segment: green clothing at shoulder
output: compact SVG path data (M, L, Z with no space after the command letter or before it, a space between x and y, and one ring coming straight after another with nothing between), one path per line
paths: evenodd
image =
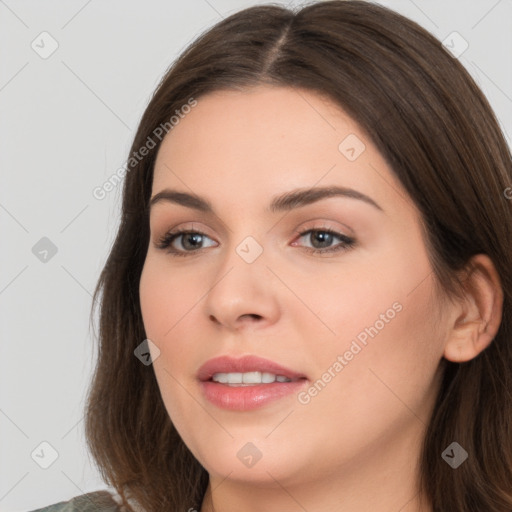
M102 491L97 491L77 496L67 501L63 501L30 512L119 512L122 510L113 498L111 493L104 490Z

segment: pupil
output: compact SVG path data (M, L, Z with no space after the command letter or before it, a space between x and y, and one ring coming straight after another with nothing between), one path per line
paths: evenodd
M320 239L320 243L322 243L322 242L327 245L328 247L331 241L332 243L332 236L334 236L330 233L324 232L317 232L316 237L314 238Z
M191 246L191 247L195 249L196 245L200 244L200 240L198 240L196 239L200 239L202 236L203 235L195 234L190 234L186 236L184 240L185 240L184 247L186 247L189 240L194 239L196 240L194 244L193 242Z

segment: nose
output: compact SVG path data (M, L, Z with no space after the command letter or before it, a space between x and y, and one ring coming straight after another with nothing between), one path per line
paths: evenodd
M266 265L263 255L252 263L245 262L235 252L234 257L230 257L225 262L222 273L213 284L204 301L204 312L217 327L223 327L231 331L237 331L250 328L262 328L276 322L280 313L278 297L278 283Z

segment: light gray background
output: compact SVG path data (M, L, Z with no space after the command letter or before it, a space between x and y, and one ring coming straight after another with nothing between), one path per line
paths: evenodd
M28 1L0 0L0 117L2 186L0 190L0 224L1 228L0 275L1 346L0 367L0 511L23 512L105 487L85 448L82 419L85 394L95 360L88 321L91 295L117 228L121 185L100 202L91 193L125 162L138 121L160 77L175 58L200 32L235 11L264 2L245 0L136 1L116 0ZM384 0L380 2L413 19L442 41L455 30L470 44L459 58L489 98L509 142L512 131L512 0ZM31 250L42 237L50 238L58 252L43 263ZM33 41L48 50L51 42L38 36L45 30L58 42L58 49L45 60L31 47ZM41 442L46 441L58 452L58 458L46 470L39 466L52 454ZM299 5L298 1L280 1L280 5Z

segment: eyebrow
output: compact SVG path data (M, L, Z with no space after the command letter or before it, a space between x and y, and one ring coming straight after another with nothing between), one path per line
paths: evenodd
M339 196L360 200L370 205L383 212L383 208L370 197L356 190L350 188L335 186L327 186L293 190L274 197L266 210L272 213L275 213L284 211L288 211L308 205L327 198ZM169 189L165 189L152 196L149 206L150 210L156 203L169 202L177 204L206 213L215 214L213 207L209 201L195 194L176 191Z

